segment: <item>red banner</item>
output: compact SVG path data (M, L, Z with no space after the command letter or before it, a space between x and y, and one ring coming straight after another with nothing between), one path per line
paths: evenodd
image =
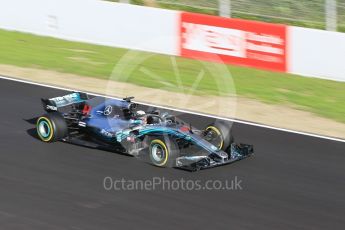
M182 12L180 24L180 56L202 60L223 62L229 64L248 66L270 70L286 72L287 65L286 44L287 27L283 25L237 19L226 18L199 14Z

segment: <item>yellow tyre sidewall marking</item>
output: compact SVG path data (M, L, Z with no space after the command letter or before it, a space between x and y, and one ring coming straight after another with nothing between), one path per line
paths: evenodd
M49 142L53 137L54 130L53 126L51 122L48 118L44 117L40 117L37 121L36 125L36 129L38 129L38 128L40 121L44 120L45 121L48 123L50 129L50 133L48 137L46 138L42 137L39 131L37 132L41 140L45 142Z
M159 166L163 166L167 163L169 155L169 151L168 151L167 147L164 142L158 139L156 139L150 142L152 143L149 145L157 144L161 145L164 149L166 154L164 155L166 155L164 161L162 163L158 164L155 163L155 165Z
M224 144L224 140L222 135L219 129L213 126L209 126L205 129L208 130L212 130L216 132L221 138L221 143L219 147L217 146L219 149L223 149L222 148Z

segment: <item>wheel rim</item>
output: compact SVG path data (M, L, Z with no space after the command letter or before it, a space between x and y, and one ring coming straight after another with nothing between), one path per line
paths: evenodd
M166 153L164 147L159 144L154 144L152 147L151 153L152 157L156 162L160 163L165 160L166 156Z
M39 121L38 127L38 131L40 135L44 138L47 138L50 134L51 131L49 125L46 121L41 121L40 123Z
M156 140L152 140L150 144L150 151L149 153L151 161L154 165L161 167L165 167L168 161L169 155L169 151L166 145L163 140L158 139L154 139Z
M40 139L45 142L48 142L52 140L54 132L53 126L51 122L48 118L44 117L40 117L38 120L36 125L37 133Z
M219 149L222 149L224 142L223 138L220 131L215 127L211 126L205 129L205 140L206 140L215 146Z

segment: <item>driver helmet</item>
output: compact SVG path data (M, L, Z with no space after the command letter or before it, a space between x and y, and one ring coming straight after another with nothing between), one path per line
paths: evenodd
M135 115L137 120L141 122L140 123L143 125L146 125L147 123L147 117L145 112L141 110L140 110L136 112Z
M144 111L140 110L135 113L136 117L140 118L145 116L146 114Z

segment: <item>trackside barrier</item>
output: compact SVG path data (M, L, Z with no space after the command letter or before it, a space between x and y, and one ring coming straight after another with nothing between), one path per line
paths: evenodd
M176 38L178 11L167 10L116 3L98 0L32 0L28 1L18 0L11 0L9 1L0 1L0 28L28 32L39 35L50 36L63 39L124 48L175 55L177 54L177 47Z
M0 28L9 30L13 30L75 41L132 49L185 57L203 60L214 61L214 54L219 55L217 59L225 63L252 67L340 81L345 81L345 33L332 32L267 23L197 14L110 2L98 0L34 0L28 1L12 0L10 1L0 1Z
M289 61L288 59L289 67L287 72L301 75L335 80L338 81L345 81L345 33L333 32L320 30L295 27L289 27Z

